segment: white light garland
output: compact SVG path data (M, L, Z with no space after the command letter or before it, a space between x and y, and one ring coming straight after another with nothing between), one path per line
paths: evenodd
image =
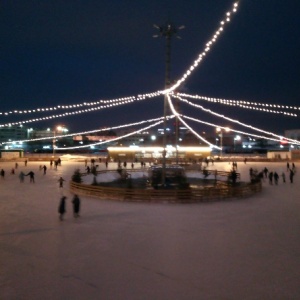
M281 138L274 139L276 138L272 138L265 136L259 135L251 133L233 129L234 128L230 128L230 131L237 133L246 135L251 136L256 138L260 138L268 140L280 142L283 138L283 137L279 136ZM188 116L182 115L182 117L200 123L216 128L220 128L226 130L228 130L228 127L226 127L211 123L207 122L194 118ZM300 141L289 139L284 137L284 140L285 139L291 143L300 145Z
M178 117L178 118L193 134L201 140L205 142L205 143L209 145L213 148L220 148L215 145L211 144L210 142L206 140L201 136L194 130L183 120L175 109L171 100L171 99L170 95L167 95L168 102L172 112L173 112L174 116Z
M286 109L295 110L300 110L300 107L291 106L274 104L265 103L253 102L242 100L235 100L219 98L208 97L206 96L192 95L183 93L177 93L175 96L177 95L183 97L195 99L200 100L198 99L203 100L214 103L218 103L226 105L234 106L238 106L242 108L246 108L248 109L261 111L278 114L282 114L293 117L297 117L299 115L292 113L287 112L285 111L269 109L272 108ZM258 107L261 106L265 108Z
M112 130L141 125L145 123L147 123L159 121L163 120L164 117L160 117L160 118L145 120L138 122L121 125L99 129L87 131L61 135L56 135L55 138L62 138L74 136L79 135L84 135L98 132ZM21 140L17 140L13 141L3 142L3 144L10 144L18 142L20 143L37 141L48 140L52 140L53 138L53 136L48 136L50 137L44 137L32 139ZM168 118L172 118L172 116L168 116Z
M80 107L93 106L100 105L105 105L105 107L111 105L117 105L114 103L129 103L131 102L144 100L156 97L162 94L159 92L155 92L153 93L148 93L135 96L132 96L119 98L107 100L99 100L95 102L85 102L77 104L65 105L58 105L54 107L38 108L30 110L16 110L5 112L0 112L0 116L9 116L15 114L23 114L42 113L51 111L72 109L76 109Z
M279 138L277 139L282 139L282 136L280 136L271 132L268 132L253 126L243 123L239 121L225 116L212 111L209 109L207 109L200 105L195 104L191 102L186 99L180 98L182 97L177 96L177 98L183 102L184 102L191 105L191 106L199 108L203 111L207 112L218 117L225 119L228 121L235 123L253 130L256 131L261 132L265 134L273 136ZM295 143L299 143L299 141L294 140L286 138L289 141Z
M60 118L79 114L96 111L109 108L116 106L123 105L131 103L135 101L139 101L148 99L149 98L157 97L160 94L154 93L150 94L148 94L140 95L136 97L127 97L131 99L126 99L124 100L123 98L110 100L112 101L111 102L107 101L108 105L99 106L91 108L74 111L49 116L41 117L33 119L19 121L15 122L11 122L3 124L0 124L0 128L2 127L6 127L16 125L20 125L34 122L43 121L51 119ZM97 103L90 103L87 105L94 105Z
M58 148L60 147L55 148L58 150L67 150L85 148L89 148L92 146L104 144L119 140L123 139L129 136L133 135L142 131L147 130L160 124L164 122L164 120L161 120L157 122L146 127L142 128L130 133L126 134L122 136L118 137L108 140L95 143L87 145L78 146L72 147Z
M168 94L176 90L195 70L206 55L211 49L213 45L224 31L224 27L230 22L230 20L229 16L237 11L239 1L235 1L232 6L232 9L226 13L225 19L220 22L221 25L218 28L215 32L212 37L206 44L204 49L202 53L200 53L198 57L189 68L177 82L169 88L165 90L161 91L161 93L166 94Z
M177 117L186 127L200 139L212 147L221 149L210 143L203 138L184 121L182 117L187 119L205 124L211 126L225 128L221 126L206 122L179 114L175 109L171 100L171 96L176 89L194 72L223 32L226 26L230 21L233 15L237 10L239 0L233 3L231 10L226 13L224 18L210 40L206 43L203 51L178 81L174 85L167 89L162 91L134 96L127 97L108 100L101 100L93 102L84 102L79 104L65 105L59 105L54 107L38 108L30 110L16 110L5 112L0 112L0 116L9 116L15 114L28 114L50 112L61 110L75 110L64 113L51 115L17 122L12 122L4 124L0 124L0 127L25 124L33 122L41 121L85 113L131 103L137 101L153 98L167 93L169 104L171 108L173 115L167 118ZM199 108L204 111L226 120L248 128L277 138L277 139L249 133L232 129L231 130L235 132L261 138L277 141L282 140L281 136L268 132L217 113L182 98L186 97L208 101L233 106L238 106L244 108L285 115L296 117L298 114L289 113L278 109L300 110L300 107L260 103L248 101L235 100L231 100L194 95L177 94L176 98L195 107ZM126 137L151 128L163 122L163 117L159 118L128 124L97 130L88 131L60 136L55 136L58 138L101 131L138 125L148 122L155 122L155 123L143 128L113 139L92 144L81 146L62 148L55 148L61 150L84 148L107 143L125 138ZM27 142L41 140L52 139L53 137L43 138L19 141L22 142ZM286 141L299 144L300 142L292 139L285 138Z

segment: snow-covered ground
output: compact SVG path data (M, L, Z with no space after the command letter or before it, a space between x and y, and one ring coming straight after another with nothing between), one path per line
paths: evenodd
M68 190L68 181L76 168L84 169L84 162L64 161L57 171L48 167L46 176L38 168L45 162L29 162L26 168L21 161L15 175L9 173L15 164L11 162L0 162L0 168L6 171L5 179L0 181L0 299L106 299L154 300L168 299L300 299L300 177L296 172L293 184L280 180L279 185L271 185L265 180L262 193L249 198L209 203L189 204L161 204L114 202L85 197L81 197L81 218L73 218L71 202L72 196ZM266 166L269 170L287 174L285 163L238 163L238 169L243 181L248 181L250 167L260 170ZM62 194L67 196L67 212L64 221L59 221L57 207ZM35 183L31 184L27 175L24 183L20 183L18 175L21 170L26 173L32 169L36 174ZM231 166L227 163L217 163L211 168L229 171ZM59 188L58 180L61 175L66 181L63 188ZM116 168L116 164L110 164L110 168ZM99 168L104 168L104 164L99 164Z

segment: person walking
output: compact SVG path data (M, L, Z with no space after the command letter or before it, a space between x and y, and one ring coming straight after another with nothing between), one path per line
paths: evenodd
M80 205L80 200L77 194L75 194L72 201L73 205L73 212L74 218L75 218L79 217Z
M274 179L275 185L279 185L278 184L279 175L278 174L275 170L274 175Z
M24 174L22 170L19 174L20 183L23 183L24 181L25 174Z
M63 188L63 182L65 181L61 176L58 181L59 183L59 187L62 188Z
M284 184L286 181L285 173L283 171L282 174L282 178Z
M265 176L266 179L268 176L268 172L269 172L267 168L265 167L263 171L263 172Z
M43 169L43 173L45 176L47 168L45 164L42 168Z
M289 176L290 178L290 182L293 183L293 180L294 174L293 170L290 170L290 176Z
M273 172L269 172L269 176L268 174L269 178L269 184L271 184L272 186L273 182Z
M29 173L24 176L30 176L30 183L34 183L35 182L34 177L35 175L33 171L30 171Z
M62 197L59 204L58 211L60 220L63 221L63 217L66 211L66 198L67 198L66 196L62 196Z

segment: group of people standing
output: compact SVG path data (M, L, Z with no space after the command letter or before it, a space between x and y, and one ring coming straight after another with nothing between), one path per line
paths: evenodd
M250 175L250 179L257 176L261 179L266 178L268 178L270 186L271 184L272 186L274 181L275 185L278 185L279 179L281 175L282 179L282 183L286 183L286 175L284 171L279 175L276 171L269 171L267 167L265 167L261 172L257 174L258 173L251 168L250 169L249 171ZM296 172L296 168L294 163L291 164L291 167L289 162L287 162L287 168L286 172L290 173L289 174L289 177L290 183L293 183L295 174Z
M73 214L74 218L78 218L79 217L80 205L80 199L77 194L75 194L72 201L73 207ZM62 196L60 200L60 201L58 209L59 217L62 222L63 220L64 215L66 212L66 201L67 197L66 196Z

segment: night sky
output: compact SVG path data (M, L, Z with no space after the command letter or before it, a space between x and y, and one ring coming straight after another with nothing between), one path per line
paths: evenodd
M163 25L169 20L177 26L186 25L179 33L182 39L172 39L172 55L171 80L179 79L202 51L228 10L232 8L233 0L186 0L160 1L112 0L108 1L90 0L55 0L51 1L17 0L1 0L0 5L0 111L21 110L72 104L129 96L162 90L164 86L165 58L165 39L151 37L158 32L152 24ZM181 90L187 93L230 99L299 106L300 82L300 0L241 0L238 11L223 34L195 72L187 80ZM36 122L27 125L33 127L44 127L64 124L73 132L123 124L163 116L163 98L159 97L134 104L45 122ZM285 129L300 128L299 118L290 117L201 102L202 106L260 128L282 134ZM214 119L200 111L182 104L180 108L184 114L225 126L234 127L228 121ZM34 115L5 117L0 115L1 124L13 121L31 119ZM207 132L213 129L203 128Z

